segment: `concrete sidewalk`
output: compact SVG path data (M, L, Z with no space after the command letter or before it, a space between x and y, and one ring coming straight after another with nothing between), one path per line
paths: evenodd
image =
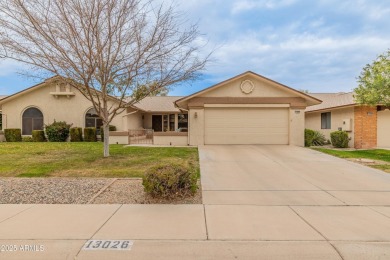
M390 207L307 206L266 206L244 205L0 205L0 245L7 245L43 246L43 251L32 251L0 252L0 259L238 259L388 259L390 255ZM124 251L98 250L82 250L84 244L90 239L99 240L131 240L135 243L130 250Z

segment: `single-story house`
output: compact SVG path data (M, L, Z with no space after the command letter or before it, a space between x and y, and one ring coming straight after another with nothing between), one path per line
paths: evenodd
M327 139L330 139L330 133L339 130L347 131L350 138L349 147L360 148L390 148L390 113L389 108L380 105L376 106L363 106L356 103L352 92L347 93L310 93L310 95L323 101L322 103L312 106L306 108L305 115L305 124L306 128L319 131L324 134Z
M117 131L110 133L110 142L124 144L150 141L155 144L174 145L240 144L286 144L304 146L305 108L322 103L320 99L296 90L257 74L249 71L188 96L182 97L161 96L153 97L148 97L133 105L115 117L111 124L116 126ZM31 135L33 129L43 129L45 124L50 124L55 120L69 123L76 127L100 127L102 122L87 99L70 85L61 82L60 78L51 78L39 84L9 96L0 99L0 112L2 116L2 128L21 128L23 135ZM118 102L114 97L110 102Z

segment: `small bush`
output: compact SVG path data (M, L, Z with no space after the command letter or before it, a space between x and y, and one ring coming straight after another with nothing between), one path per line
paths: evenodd
M7 142L21 142L22 140L21 129L5 129L4 132L5 138Z
M100 127L100 131L101 141L105 140L104 139L104 127L102 126ZM109 131L117 131L117 130L116 126L112 125L109 125Z
M348 133L344 131L335 131L330 134L331 138L331 142L334 147L339 148L347 148L349 140Z
M73 142L82 142L83 140L82 132L82 128L78 127L72 127L74 128L70 128L70 141Z
M32 133L32 138L33 142L42 142L46 141L45 134L43 130L33 130Z
M314 130L309 129L305 129L304 136L305 143L305 147L307 147L311 146L313 142Z
M195 172L191 171L189 167L184 166L175 164L168 165L160 165L150 168L146 173L143 178L143 184L145 192L154 197L163 198L184 197L188 195L192 195L196 192L197 188L197 177Z
M306 147L313 146L323 146L325 143L326 145L326 139L324 135L320 132L315 130L307 129L305 129L305 145Z
M26 136L22 137L22 142L33 142L33 138L29 136Z
M84 128L84 141L87 142L95 142L97 141L96 128L94 127L88 127Z
M312 139L312 145L317 146L323 146L327 141L325 137L322 133L318 131L314 131L314 133Z
M49 141L52 142L65 142L67 139L69 135L69 129L72 126L63 121L54 121L52 124L48 125L45 126L45 130Z

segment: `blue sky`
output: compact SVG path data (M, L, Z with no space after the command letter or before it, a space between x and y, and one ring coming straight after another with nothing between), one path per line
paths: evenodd
M356 87L356 79L364 65L371 62L377 55L386 51L390 46L390 5L388 0L367 1L363 0L264 0L187 0L177 1L177 8L184 13L189 21L198 22L202 37L198 38L199 43L208 42L203 52L215 49L212 57L213 62L209 64L201 79L189 85L180 86L171 91L170 95L187 95L241 73L250 70L297 89L304 89L314 93L327 92L349 91ZM20 64L10 61L0 61L0 94L11 94L37 83L33 80L16 74L23 68Z

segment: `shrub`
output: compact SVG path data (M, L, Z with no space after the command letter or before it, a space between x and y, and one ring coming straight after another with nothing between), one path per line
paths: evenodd
M42 142L46 141L46 139L45 134L43 130L33 130L32 133L32 138L33 142Z
M188 195L192 195L196 192L197 188L197 177L195 172L190 170L190 168L188 167L176 164L171 164L167 165L159 165L148 169L146 173L143 178L143 184L145 192L153 197L164 198L183 197Z
M70 141L73 142L82 142L83 140L82 132L82 128L78 127L72 127L74 128L70 128Z
M5 129L4 132L5 138L7 142L20 142L22 141L21 130L22 129Z
M72 126L63 121L54 121L52 124L48 125L45 126L46 133L49 141L52 142L65 142L67 139L69 135L69 129Z
M327 141L325 137L322 133L318 131L314 131L314 133L312 137L312 145L317 146L323 146Z
M22 137L22 142L33 142L33 138L29 136L26 136Z
M305 129L304 136L305 143L305 147L307 147L311 146L313 142L314 130L309 129Z
M327 142L325 137L321 132L314 130L309 129L305 129L305 145L306 147L313 146L323 146Z
M84 128L84 141L87 142L95 142L97 141L96 128L94 127L88 127Z
M102 142L104 138L104 129L102 125L100 128L100 132L101 140ZM109 125L109 131L115 131L117 130L116 126L112 125Z
M347 148L349 140L348 133L344 131L335 131L330 134L331 138L331 142L334 147L339 148Z

